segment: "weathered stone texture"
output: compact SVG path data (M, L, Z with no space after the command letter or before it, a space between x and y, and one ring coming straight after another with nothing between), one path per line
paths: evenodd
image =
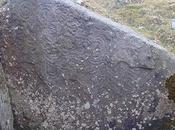
M106 130L110 128L115 130L150 129L152 126L157 128L164 123L155 126L155 120L159 121L165 118L173 119L175 111L175 104L167 98L168 94L164 84L166 78L175 72L175 57L161 47L137 34L128 28L93 13L67 0L11 0L5 7L1 23L3 28L1 28L3 53L2 61L4 70L10 86L11 102L14 112L15 128L23 130L85 130Z
M13 117L12 110L10 102L10 99L7 86L4 73L2 70L2 66L0 64L0 130L13 130Z

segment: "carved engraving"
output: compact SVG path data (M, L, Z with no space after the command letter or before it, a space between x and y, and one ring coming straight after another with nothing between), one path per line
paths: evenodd
M83 38L77 37L77 40L74 42L75 48L73 53L76 53L77 55L81 55L81 57L85 57L82 59L87 60L89 58L90 52L89 54L90 46L92 46L93 42L92 41L87 39L88 38Z
M101 64L103 61L103 59L105 55L107 50L106 51L106 47L105 43L106 45L105 41L106 42L103 38L103 36L93 36L91 39L92 44L86 48L89 50L90 58L89 56L89 61L93 64Z
M63 12L61 5L59 5L57 4L54 10L57 21L61 22L65 22L65 21L67 17L67 13L65 12Z
M38 14L38 19L43 26L43 24L47 25L48 23L53 21L55 17L54 18L54 13L52 8L51 8L50 4L40 4L40 8Z
M130 45L123 47L122 45L118 45L114 51L113 50L114 55L112 56L112 60L116 62L114 63L121 62L127 62L130 66L131 67L141 67L145 68L144 67L149 69L153 69L154 67L154 63L155 65L151 50L148 46L148 49L146 46L139 48L140 49L133 47L128 46Z
M58 38L61 34L62 32L62 28L63 28L61 24L56 22L50 22L43 30L41 36L41 41L44 43L40 45L44 46L42 47L45 48L54 47L57 45L55 44L58 39Z
M70 22L66 22L65 32L68 33L70 34L68 35L74 35L72 36L76 35L76 32L79 32L77 31L81 29L81 23L76 20L78 19L72 19L74 20Z
M31 17L33 16L34 12L34 6L35 4L34 3L30 1L24 0L25 1L21 1L19 4L18 2L19 6L18 4L18 9L16 9L17 13L21 19L26 20L27 20Z

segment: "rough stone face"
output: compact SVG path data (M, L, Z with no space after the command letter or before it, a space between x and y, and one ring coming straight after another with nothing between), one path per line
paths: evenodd
M9 90L11 97L11 103L14 113L14 127L18 130L115 130L135 130L148 129L167 130L173 128L175 112L175 105L173 101L168 99L168 91L165 85L166 78L175 73L175 57L169 54L166 50L132 31L126 27L95 14L86 9L67 0L11 0L2 8L0 25L1 23L0 34L1 40L0 44L2 56L1 60L8 83L10 87Z
M14 130L13 127L13 117L10 101L10 99L7 86L6 81L4 76L4 72L2 71L2 67L0 64L0 130Z

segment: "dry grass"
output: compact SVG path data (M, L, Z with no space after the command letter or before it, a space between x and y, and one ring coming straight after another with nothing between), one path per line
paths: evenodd
M175 18L175 0L145 0L145 2L141 4L134 4L126 5L120 8L116 8L113 0L86 0L84 3L87 7L101 14L114 20L115 21L128 26L141 33L150 39L154 40L155 41L165 47L170 51L175 53L175 28L174 31L171 27L171 20Z

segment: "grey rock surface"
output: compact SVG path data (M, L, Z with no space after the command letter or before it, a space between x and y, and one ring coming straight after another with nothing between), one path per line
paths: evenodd
M6 82L4 73L2 69L2 67L0 64L0 130L14 130L13 127L13 118L12 109L11 107L9 94L8 89Z
M14 128L17 130L132 130L151 129L155 128L159 130L165 127L161 125L171 122L167 129L173 129L175 112L175 105L173 101L168 99L168 92L165 86L166 79L175 72L175 57L167 52L164 48L143 37L126 27L111 21L67 0L10 0L3 8L1 12L0 21L1 26L0 31L1 40L0 44L2 55L1 62L10 88L11 102L14 114Z

